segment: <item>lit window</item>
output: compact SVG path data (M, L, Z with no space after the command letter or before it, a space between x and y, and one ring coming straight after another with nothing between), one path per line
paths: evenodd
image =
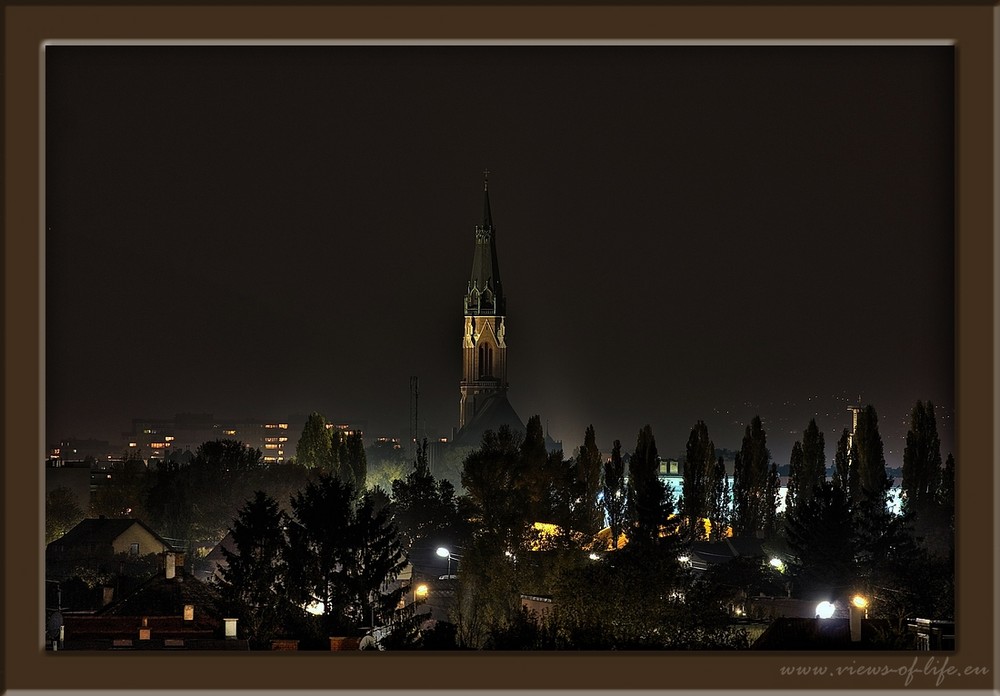
M172 436L166 436L164 439L165 441L170 442L174 441L176 437Z
M130 544L129 555L133 557L139 557L139 543L135 542Z
M231 430L227 430L223 431L223 434L232 436L236 435L237 431L234 429L229 429Z

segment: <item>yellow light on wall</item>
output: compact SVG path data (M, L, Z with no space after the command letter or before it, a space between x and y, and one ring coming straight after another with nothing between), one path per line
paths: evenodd
M415 588L414 593L415 597L422 599L426 598L428 594L429 590L428 586L425 584L421 584Z
M855 595L851 600L853 605L859 609L863 609L867 608L868 604L868 600L864 597L860 595Z

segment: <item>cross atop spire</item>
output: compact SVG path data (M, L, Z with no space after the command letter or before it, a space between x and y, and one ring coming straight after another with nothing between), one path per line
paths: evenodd
M488 177L489 171L487 167L483 172L484 176L484 191L488 191Z

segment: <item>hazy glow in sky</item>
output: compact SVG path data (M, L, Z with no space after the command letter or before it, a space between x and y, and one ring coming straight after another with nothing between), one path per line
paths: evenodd
M604 452L616 438L631 450L639 427L651 423L661 455L681 453L695 420L704 419L717 446L738 449L745 424L760 413L779 465L812 416L825 433L828 459L858 395L878 408L890 466L899 465L909 410L918 398L935 401L945 454L954 447L953 53L951 47L498 46L128 47L57 46L47 48L46 441L69 437L118 438L134 417L169 417L178 412L284 419L318 410L335 419L366 421L369 435L406 435L411 374L420 376L420 419L429 436L450 435L458 416L462 306L482 204L482 170L487 166L507 306L509 399L524 420L536 412L571 454L592 422Z

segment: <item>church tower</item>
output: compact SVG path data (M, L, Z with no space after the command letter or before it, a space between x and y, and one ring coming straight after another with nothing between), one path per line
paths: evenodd
M464 299L463 368L460 386L461 391L459 429L465 428L488 403L500 396L505 403L507 387L505 327L506 301L501 280L488 189L488 169L484 173L484 203L482 224L475 228L475 244L472 271Z

